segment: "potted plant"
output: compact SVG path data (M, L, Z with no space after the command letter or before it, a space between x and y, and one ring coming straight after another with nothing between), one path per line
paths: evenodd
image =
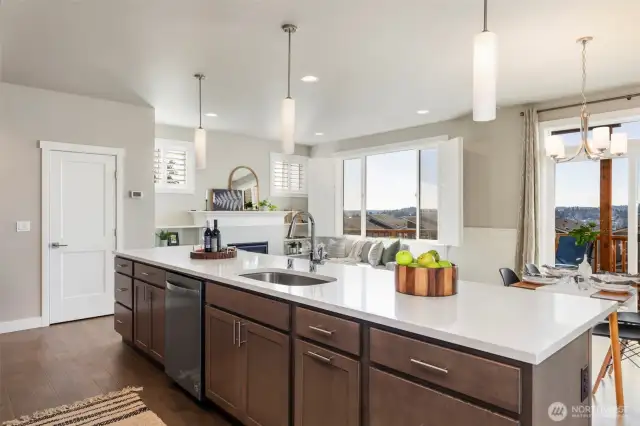
M160 230L156 235L159 239L160 243L159 246L161 247L165 247L168 245L169 233L167 230Z
M244 204L244 209L247 210L255 210L256 208L253 203L252 201L249 201Z
M272 204L267 200L261 200L258 204L259 210L262 211L269 211Z
M595 229L597 225L595 222L588 222L570 231L569 235L575 238L577 246L585 246L585 252L583 261L579 266L579 270L583 275L591 273L591 266L589 265L588 258L599 235L599 231Z

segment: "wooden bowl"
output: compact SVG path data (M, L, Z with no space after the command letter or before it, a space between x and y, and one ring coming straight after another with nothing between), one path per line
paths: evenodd
M451 296L457 294L458 288L457 282L458 272L458 268L455 264L451 267L439 268L418 268L396 265L395 272L395 281L396 291L404 294L428 297L440 297Z
M190 251L190 258L193 259L219 260L237 258L237 250L226 250L218 252L205 252L200 250Z

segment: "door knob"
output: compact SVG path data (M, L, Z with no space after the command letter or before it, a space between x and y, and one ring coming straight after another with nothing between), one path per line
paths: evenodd
M51 247L54 248L66 247L69 245L63 244L61 244L57 242L53 242L55 243L51 243Z

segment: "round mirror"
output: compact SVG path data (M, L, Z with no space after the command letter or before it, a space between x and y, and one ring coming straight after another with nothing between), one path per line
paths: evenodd
M258 178L255 172L251 168L244 166L239 166L232 170L229 177L229 190L239 190L243 192L244 204L247 209L251 209L247 204L251 202L251 206L256 207L260 200L259 195L259 187Z

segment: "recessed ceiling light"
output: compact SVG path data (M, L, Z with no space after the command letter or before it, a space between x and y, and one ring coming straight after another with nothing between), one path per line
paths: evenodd
M322 136L325 134L321 132L316 132L315 135L318 136Z
M310 76L305 76L301 79L303 82L312 83L319 81L319 79L318 77L309 75Z
M206 113L205 115L208 117L216 117L219 116L215 113Z
M419 110L418 109L417 114L424 115L429 113L429 110Z

